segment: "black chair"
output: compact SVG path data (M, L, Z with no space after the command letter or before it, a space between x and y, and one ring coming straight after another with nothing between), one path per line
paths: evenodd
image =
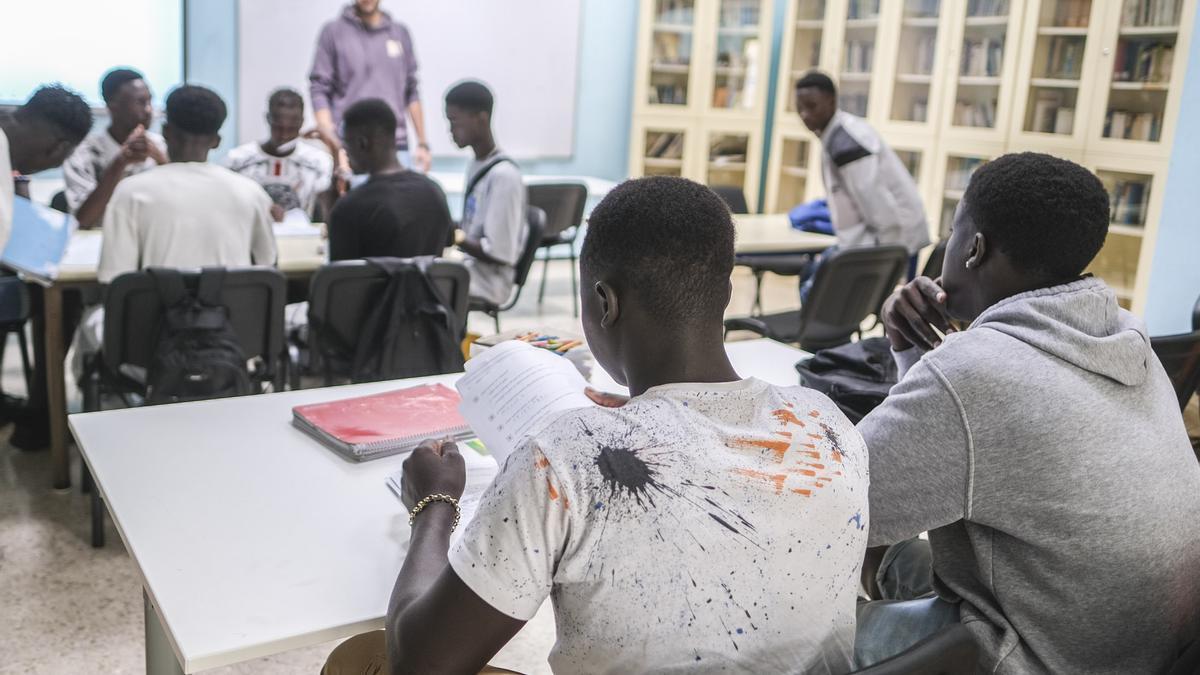
M902 653L863 669L853 672L859 675L959 675L975 673L978 667L979 649L971 633L959 622L922 640Z
M762 287L765 274L770 273L782 276L800 276L812 261L812 254L740 254L735 257L735 265L746 267L755 275L755 297L752 309L762 312L761 300ZM725 201L733 214L748 214L747 201L741 188L736 186L722 186L718 185L711 188Z
M531 205L526 212L528 232L525 248L515 265L514 288L508 301L502 305L477 297L470 297L469 310L483 312L494 319L496 331L500 332L499 313L510 310L517 302L541 244L546 225L546 213L540 208Z
M747 330L778 341L799 343L801 348L812 352L848 343L867 317L878 312L883 302L906 273L909 255L902 246L860 247L839 250L827 257L816 273L810 294L800 310L760 316L730 319L725 322L726 333L736 330Z
M54 209L64 213L69 213L69 206L66 198L65 191L59 191L53 195L49 205L51 209Z
M0 276L0 339L5 338L9 332L13 332L17 335L26 389L27 393L32 387L33 375L25 326L30 316L30 301L27 286L18 276Z
M1200 330L1191 333L1151 338L1151 346L1170 378L1178 399L1181 410L1185 408L1193 395L1200 386Z
M322 372L325 386L333 385L336 380L351 377L353 350L358 343L360 329L386 289L389 277L383 269L364 260L348 260L322 266L312 277L309 295L307 346L315 366L312 370ZM465 267L459 263L433 259L425 270L427 274L449 303L459 321L456 331L460 342L466 327L470 278ZM293 353L292 388L299 388L298 376L302 371L297 351Z
M105 394L146 396L144 376L156 349L157 332L164 310L156 283L147 271L120 274L108 287L105 302L103 346L102 351L87 358L82 386L84 411L97 411ZM229 321L248 360L254 363L250 379L260 391L269 382L277 392L283 390L284 326L284 308L286 300L286 278L277 269L266 267L228 269L221 290L221 304L229 309ZM92 546L104 547L104 507L85 464L83 480L85 492L90 490L92 502ZM200 273L193 271L184 274L185 285L194 292Z
M710 188L726 202L731 212L735 214L749 214L748 204L744 194L743 189L739 186L715 185Z
M575 241L582 223L588 194L586 185L579 183L549 183L529 185L527 189L529 205L542 209L546 214L546 223L539 249L544 249L543 270L538 299L539 306L543 303L551 248L562 245L567 245L572 287L573 316L578 316L578 287L576 263Z
M932 279L936 279L941 276L944 265L945 256L948 239L941 239L932 250L922 270L921 275Z

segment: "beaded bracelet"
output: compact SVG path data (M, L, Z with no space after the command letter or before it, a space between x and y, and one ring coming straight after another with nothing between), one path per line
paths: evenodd
M461 509L457 499L445 494L431 494L416 503L410 512L410 527L414 525L416 516L429 504L436 501L440 501L448 503L454 506L455 510L455 516L450 531L453 532L457 527L459 523L461 515Z

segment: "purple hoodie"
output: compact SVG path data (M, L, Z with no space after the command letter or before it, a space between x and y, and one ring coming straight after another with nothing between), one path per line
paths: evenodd
M384 13L378 26L370 29L360 20L351 4L343 10L342 16L324 25L319 36L316 53L310 75L310 97L315 110L330 109L336 125L340 126L344 112L352 104L365 98L379 98L389 103L397 117L396 144L399 149L408 149L406 114L409 103L419 100L417 64L411 36L407 28Z

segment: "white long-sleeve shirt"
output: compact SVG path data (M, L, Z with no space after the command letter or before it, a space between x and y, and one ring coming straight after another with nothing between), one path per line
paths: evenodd
M827 192L832 222L840 247L901 245L913 255L930 243L928 223L918 189L911 175L893 151L865 119L838 110L822 134L823 156L823 177Z

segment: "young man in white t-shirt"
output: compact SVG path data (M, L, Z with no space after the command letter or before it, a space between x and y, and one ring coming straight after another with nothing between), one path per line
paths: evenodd
M251 141L231 150L223 162L228 168L261 184L273 201L271 211L275 222L281 222L288 211L303 210L311 220L320 196L329 192L332 184L334 161L331 152L312 145L301 139L300 134L304 119L304 105L302 97L293 90L284 88L273 92L268 101L267 119L270 131L270 138L266 142Z
M868 526L866 445L832 401L815 391L739 378L724 351L722 321L734 258L734 229L728 209L712 190L680 178L654 177L619 185L592 213L581 259L583 326L596 360L634 395L621 407L595 407L565 412L509 457L460 540L450 547L454 504L465 483L462 457L451 442L426 442L403 465L406 505L437 496L416 513L408 553L391 598L384 636L367 634L338 647L326 672L368 672L344 661L377 650L375 665L396 672L476 672L551 598L559 637L549 661L556 672L742 671L747 672L844 673L851 671L858 581Z

